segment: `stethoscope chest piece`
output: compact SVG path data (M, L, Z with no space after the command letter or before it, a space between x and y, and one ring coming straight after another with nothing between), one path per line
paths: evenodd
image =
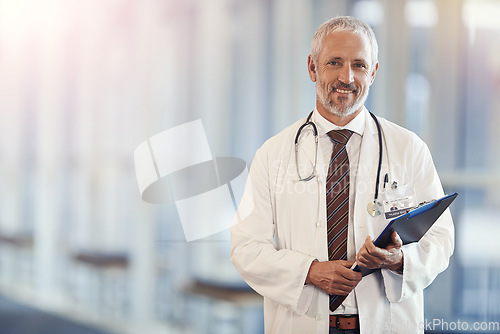
M382 207L381 203L375 200L370 202L369 202L367 206L368 212L372 217L375 217L381 215L381 207Z

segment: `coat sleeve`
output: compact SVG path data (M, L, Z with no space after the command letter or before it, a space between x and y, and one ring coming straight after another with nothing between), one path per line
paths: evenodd
M420 241L403 246L404 266L402 276L388 270L382 270L387 297L392 302L398 302L403 301L422 291L426 287L431 284L437 275L446 269L454 248L454 225L448 208L433 225ZM416 137L414 144L414 151L411 173L413 175L412 180L418 201L437 199L444 196L443 190L430 153L426 144Z
M275 216L273 208L271 185L273 163L269 159L264 145L257 153L251 166L243 197L231 228L231 248L230 253L231 261L245 281L258 293L300 314L305 313L311 301L314 289L304 284L310 265L314 257L295 251L287 249L278 249L275 242Z

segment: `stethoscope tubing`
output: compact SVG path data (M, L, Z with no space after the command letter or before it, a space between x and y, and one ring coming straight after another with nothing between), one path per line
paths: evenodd
M318 144L318 132L317 128L315 124L311 119L313 112L311 112L308 116L306 120L299 128L296 135L295 140L295 155L297 171L298 179L300 181L307 181L312 180L315 176L316 168L317 164ZM299 144L299 138L302 131L306 126L311 126L313 130L314 134L315 142L315 150L314 167L310 175L304 178L300 175L299 168L298 156Z
M378 133L379 149L379 159L377 173L376 181L374 198L374 202L378 202L378 196L380 180L383 152L382 133L380 124L377 118L373 113L369 112L375 123L377 128Z
M318 131L315 123L311 120L314 110L308 116L306 120L299 128L295 137L295 149L296 157L297 173L300 181L308 181L314 178L317 162L318 138ZM301 133L305 127L310 125L313 130L316 143L316 147L315 160L314 167L312 173L308 177L302 178L299 172L298 167L298 154L299 138ZM378 134L379 153L379 157L375 187L374 199L373 203L378 203L379 188L383 154L382 132L380 124L376 116L371 112L369 112L376 125Z

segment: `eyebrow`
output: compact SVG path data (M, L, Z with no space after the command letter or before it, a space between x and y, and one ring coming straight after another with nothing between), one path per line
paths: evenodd
M369 64L369 61L368 61L364 59L355 59L354 62L360 62L365 64Z
M369 61L362 58L357 58L352 61L354 62L362 62L368 64L369 64ZM345 60L341 57L331 57L333 58L329 58L328 57L327 62L334 60L343 60L341 61Z
M334 57L330 58L327 58L327 61L338 60L342 60L342 57Z

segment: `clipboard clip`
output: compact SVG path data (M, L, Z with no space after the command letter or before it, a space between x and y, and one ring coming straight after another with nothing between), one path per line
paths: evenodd
M430 201L425 201L421 202L416 206L408 208L405 213L405 214L410 212L411 211L412 211L426 205L437 201L435 200L428 200Z

